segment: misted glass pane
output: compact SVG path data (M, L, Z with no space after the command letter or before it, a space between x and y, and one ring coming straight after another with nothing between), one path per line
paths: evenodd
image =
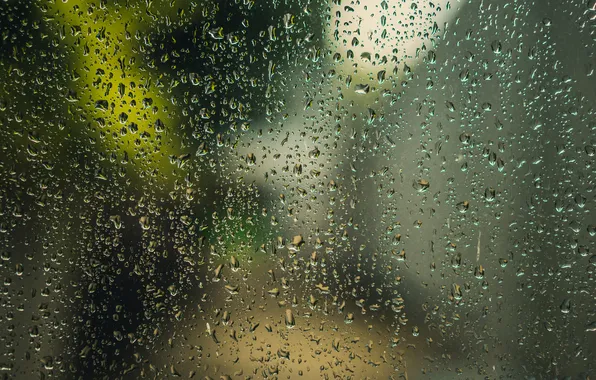
M596 377L596 75L596 0L0 0L0 342L0 379L398 379L587 379Z

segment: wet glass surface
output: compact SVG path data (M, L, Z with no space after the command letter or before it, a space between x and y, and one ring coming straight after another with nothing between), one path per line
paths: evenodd
M2 379L301 379L587 379L596 377L596 197L596 75L596 1L454 0L283 0L0 0L0 341L0 375Z

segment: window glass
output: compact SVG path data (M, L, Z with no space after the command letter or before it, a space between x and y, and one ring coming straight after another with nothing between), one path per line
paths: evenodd
M1 379L163 379L175 377L209 379L585 379L596 376L596 195L596 82L595 77L596 1L590 0L0 0L0 341Z

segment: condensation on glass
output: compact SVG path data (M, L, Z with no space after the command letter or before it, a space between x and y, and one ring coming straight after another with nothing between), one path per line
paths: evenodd
M1 0L0 5L0 319L0 379L162 379L174 377L206 379L587 379L596 376L596 157L596 2L592 0L261 0Z

